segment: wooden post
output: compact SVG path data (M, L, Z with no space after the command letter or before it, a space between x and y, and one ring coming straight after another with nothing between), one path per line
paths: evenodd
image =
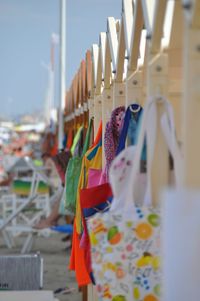
M120 106L124 106L125 104L125 83L121 82L121 83L114 82L113 85L113 109L118 107Z
M144 22L147 30L148 46L148 59L149 61L147 67L147 97L151 97L168 96L168 55L161 52L161 43L163 35L164 18L159 17L165 15L166 5L166 1L152 0L150 1L146 0L142 1L142 6L144 18ZM161 130L160 123L157 123L157 137L156 141L151 173L151 195L153 203L155 204L159 203L160 199L160 193L164 187L168 184L169 173L168 160L168 150ZM164 108L162 103L158 103L157 106L158 111L157 122L158 122L163 112ZM149 155L148 148L147 146L148 159L149 161Z
M168 150L159 124L157 124L157 138L156 142L153 162L152 167L151 176L152 182L151 180L152 188L151 186L152 198L154 205L158 203L160 199L160 193L165 186L167 185L169 176L168 171L169 171L168 164ZM158 54L150 63L148 67L149 71L148 78L148 85L147 96L155 96L164 95L166 98L168 95L168 58L166 54ZM157 119L158 121L161 116L164 110L162 102L157 104L158 110L158 114Z
M194 6L187 9L190 16L190 21L185 20L184 35L184 69L183 98L183 137L184 159L183 182L186 187L196 188L200 189L200 178L199 174L200 168L200 161L199 157L200 151L200 141L199 137L200 121L200 16L197 14L199 13L200 1L196 0L193 4Z
M99 46L95 44L92 47L92 54L93 72L93 88L92 86L94 93L93 91L94 95L94 134L98 133L97 132L100 121L102 118L102 101L101 90L99 89L97 89L98 68L99 56Z
M132 104L133 103L137 103L141 105L144 100L143 89L142 90L143 84L143 82L142 71L136 71L130 76L126 79L126 106L128 106Z

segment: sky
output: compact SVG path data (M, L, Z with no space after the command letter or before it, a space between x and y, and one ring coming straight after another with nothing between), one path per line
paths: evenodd
M48 72L45 67L50 61L50 49L52 33L59 34L59 28L60 0L0 0L0 105L0 116L9 117L32 112L44 110L44 106L48 83ZM74 76L79 67L81 60L85 58L86 50L91 48L93 43L98 43L99 37L99 33L106 30L107 17L112 16L119 19L121 15L121 5L122 0L66 0L66 8L67 12L66 25L66 88L69 87ZM55 54L55 104L58 105L59 99L59 92L58 88L59 76L59 46L57 44Z

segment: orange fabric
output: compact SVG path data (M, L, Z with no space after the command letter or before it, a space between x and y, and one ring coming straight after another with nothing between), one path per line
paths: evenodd
M90 284L91 282L88 272L87 272L85 260L84 249L81 249L80 246L80 240L76 230L76 223L74 219L74 227L72 243L72 247L70 259L69 269L71 270L75 270L76 278L79 287L80 286L84 286Z
M52 157L56 155L58 152L58 143L56 138L55 138L53 147L52 148L50 152L50 154Z
M69 149L70 149L73 143L73 129L70 129L68 132L67 139L67 143L66 147Z
M94 141L92 147L96 146L100 141L102 138L102 121L100 121L99 127Z

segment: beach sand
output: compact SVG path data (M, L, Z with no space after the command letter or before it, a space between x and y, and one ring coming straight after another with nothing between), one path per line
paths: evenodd
M75 288L75 291L64 295L60 294L56 295L56 298L61 301L82 301L82 295L79 291L76 283L75 276L74 272L69 271L67 267L69 263L70 249L66 250L66 242L62 242L62 238L64 237L64 234L54 233L47 237L35 237L31 253L40 252L44 260L44 290L49 290L54 291L59 288L63 288L66 287L71 288ZM10 250L7 249L1 235L0 237L0 255L16 254L20 254L20 250L22 243L23 237L19 237L15 238L16 247Z

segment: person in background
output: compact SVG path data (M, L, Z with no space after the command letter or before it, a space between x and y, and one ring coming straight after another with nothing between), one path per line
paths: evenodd
M48 217L42 220L37 224L33 228L40 229L48 228L57 224L61 216L59 212L60 202L62 198L63 194L63 191L65 183L65 173L69 159L71 158L71 154L70 151L62 150L56 155L52 159L50 155L46 153L42 155L44 162L45 160L45 165L49 171L49 177L54 178L59 176L59 183L60 183L57 188L57 191L55 201L50 214ZM71 223L71 217L67 217L67 223ZM54 180L52 180L53 184Z

